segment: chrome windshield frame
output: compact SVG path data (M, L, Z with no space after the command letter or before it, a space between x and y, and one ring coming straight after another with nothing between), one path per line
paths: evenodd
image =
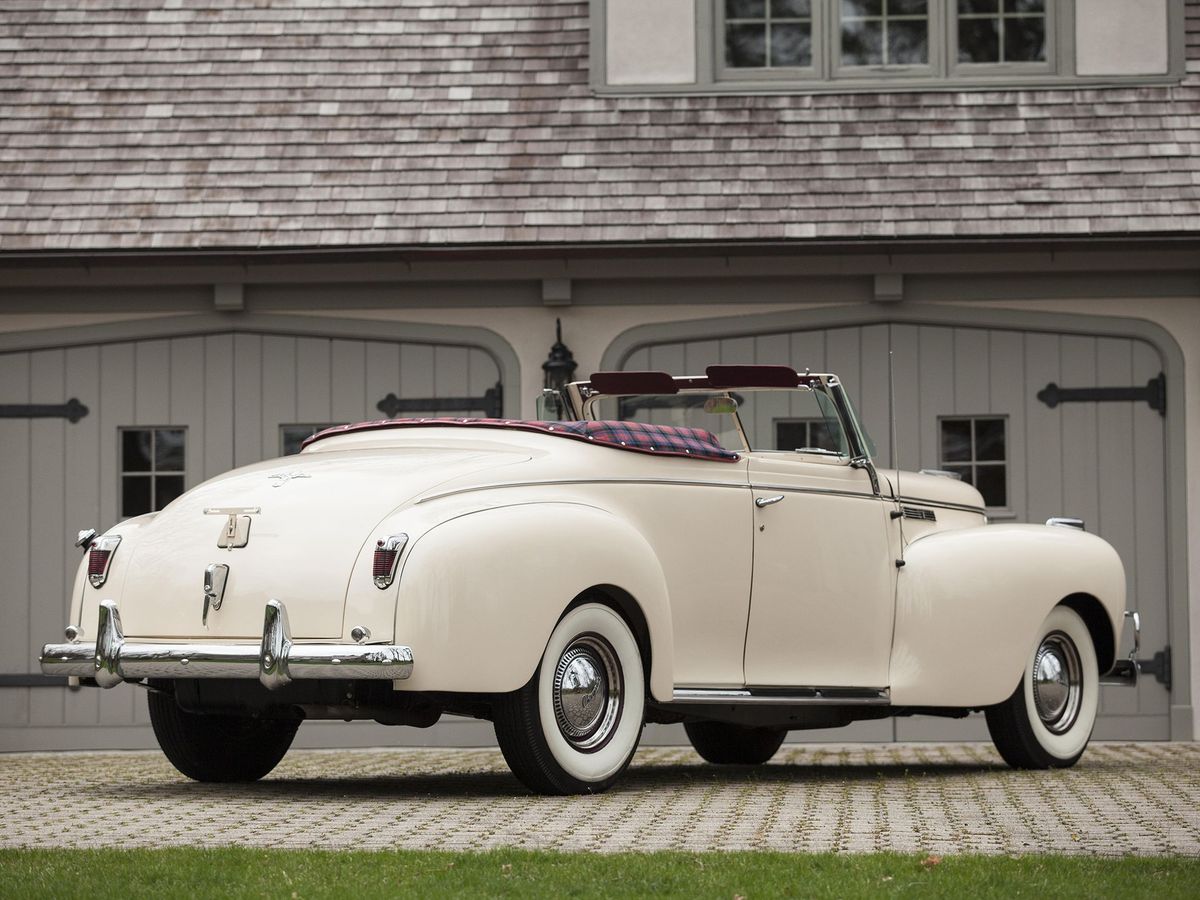
M830 401L846 438L849 457L847 464L868 469L876 494L880 493L878 478L869 449L870 445L856 412L838 376L831 374L806 374L809 383L792 388L770 387L738 387L740 391L820 390ZM596 403L608 397L637 396L633 394L603 393L594 389L588 382L575 382L566 386L564 393L570 412L580 419L594 419ZM710 394L716 396L728 396L732 391L720 388L691 386L699 378L692 376L676 376L674 380L679 384L678 393ZM733 416L742 446L736 452L757 452L751 446L739 413L735 411Z

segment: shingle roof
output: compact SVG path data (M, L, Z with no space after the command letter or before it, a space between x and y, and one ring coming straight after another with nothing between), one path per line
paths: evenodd
M594 97L589 90L587 4L548 0L113 0L6 0L0 13L0 251L642 241L1125 234L1200 231L1200 64L1180 86L1066 90L654 98ZM1200 58L1200 0L1188 0L1190 58Z

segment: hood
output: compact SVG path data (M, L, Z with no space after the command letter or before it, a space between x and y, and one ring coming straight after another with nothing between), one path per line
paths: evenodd
M983 513L985 504L981 494L971 485L953 478L892 469L879 469L877 474L889 484L891 496L896 496L896 487L898 482L901 501L953 507L963 507Z
M521 461L529 455L500 449L388 448L322 452L268 461L221 475L184 494L138 531L123 565L124 579L99 593L118 601L127 635L168 638L190 636L254 639L261 636L264 605L272 598L285 602L295 638L329 638L341 635L344 602L350 573L365 545L373 549L377 525L394 510L437 485L484 469ZM214 563L228 565L229 573L221 610L209 612L207 626L201 623L204 602L203 581L206 567ZM231 549L217 547L231 516L222 510L248 510L247 514L235 513L239 529L249 520L246 546Z

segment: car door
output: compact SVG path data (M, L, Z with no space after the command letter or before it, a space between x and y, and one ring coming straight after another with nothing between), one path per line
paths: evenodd
M744 663L745 681L749 687L833 687L886 688L894 618L895 552L890 535L890 502L885 502L875 491L870 471L851 465L848 451L837 452L836 440L832 449L753 451L747 455L754 531L752 586Z

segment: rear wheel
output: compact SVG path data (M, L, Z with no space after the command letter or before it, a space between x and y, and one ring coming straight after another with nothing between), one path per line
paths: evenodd
M640 649L630 628L616 611L599 604L584 604L569 611L554 628L536 673L524 687L498 698L493 709L497 740L511 770L532 791L544 794L591 794L607 789L627 767L637 747L643 725L645 682Z
M1001 756L1013 767L1031 769L1070 767L1080 758L1091 736L1098 706L1099 678L1097 657L1089 630L1079 615L1068 607L1058 606L1046 617L1015 692L1007 700L986 710L989 731Z
M766 762L778 751L787 733L785 729L761 727L750 727L717 722L694 722L685 724L685 731L696 752L709 763L727 765L758 765Z
M201 782L248 782L258 780L270 772L287 753L301 720L260 719L248 716L195 714L181 709L171 694L153 690L148 695L149 712L153 730L163 752L176 769L188 777Z

